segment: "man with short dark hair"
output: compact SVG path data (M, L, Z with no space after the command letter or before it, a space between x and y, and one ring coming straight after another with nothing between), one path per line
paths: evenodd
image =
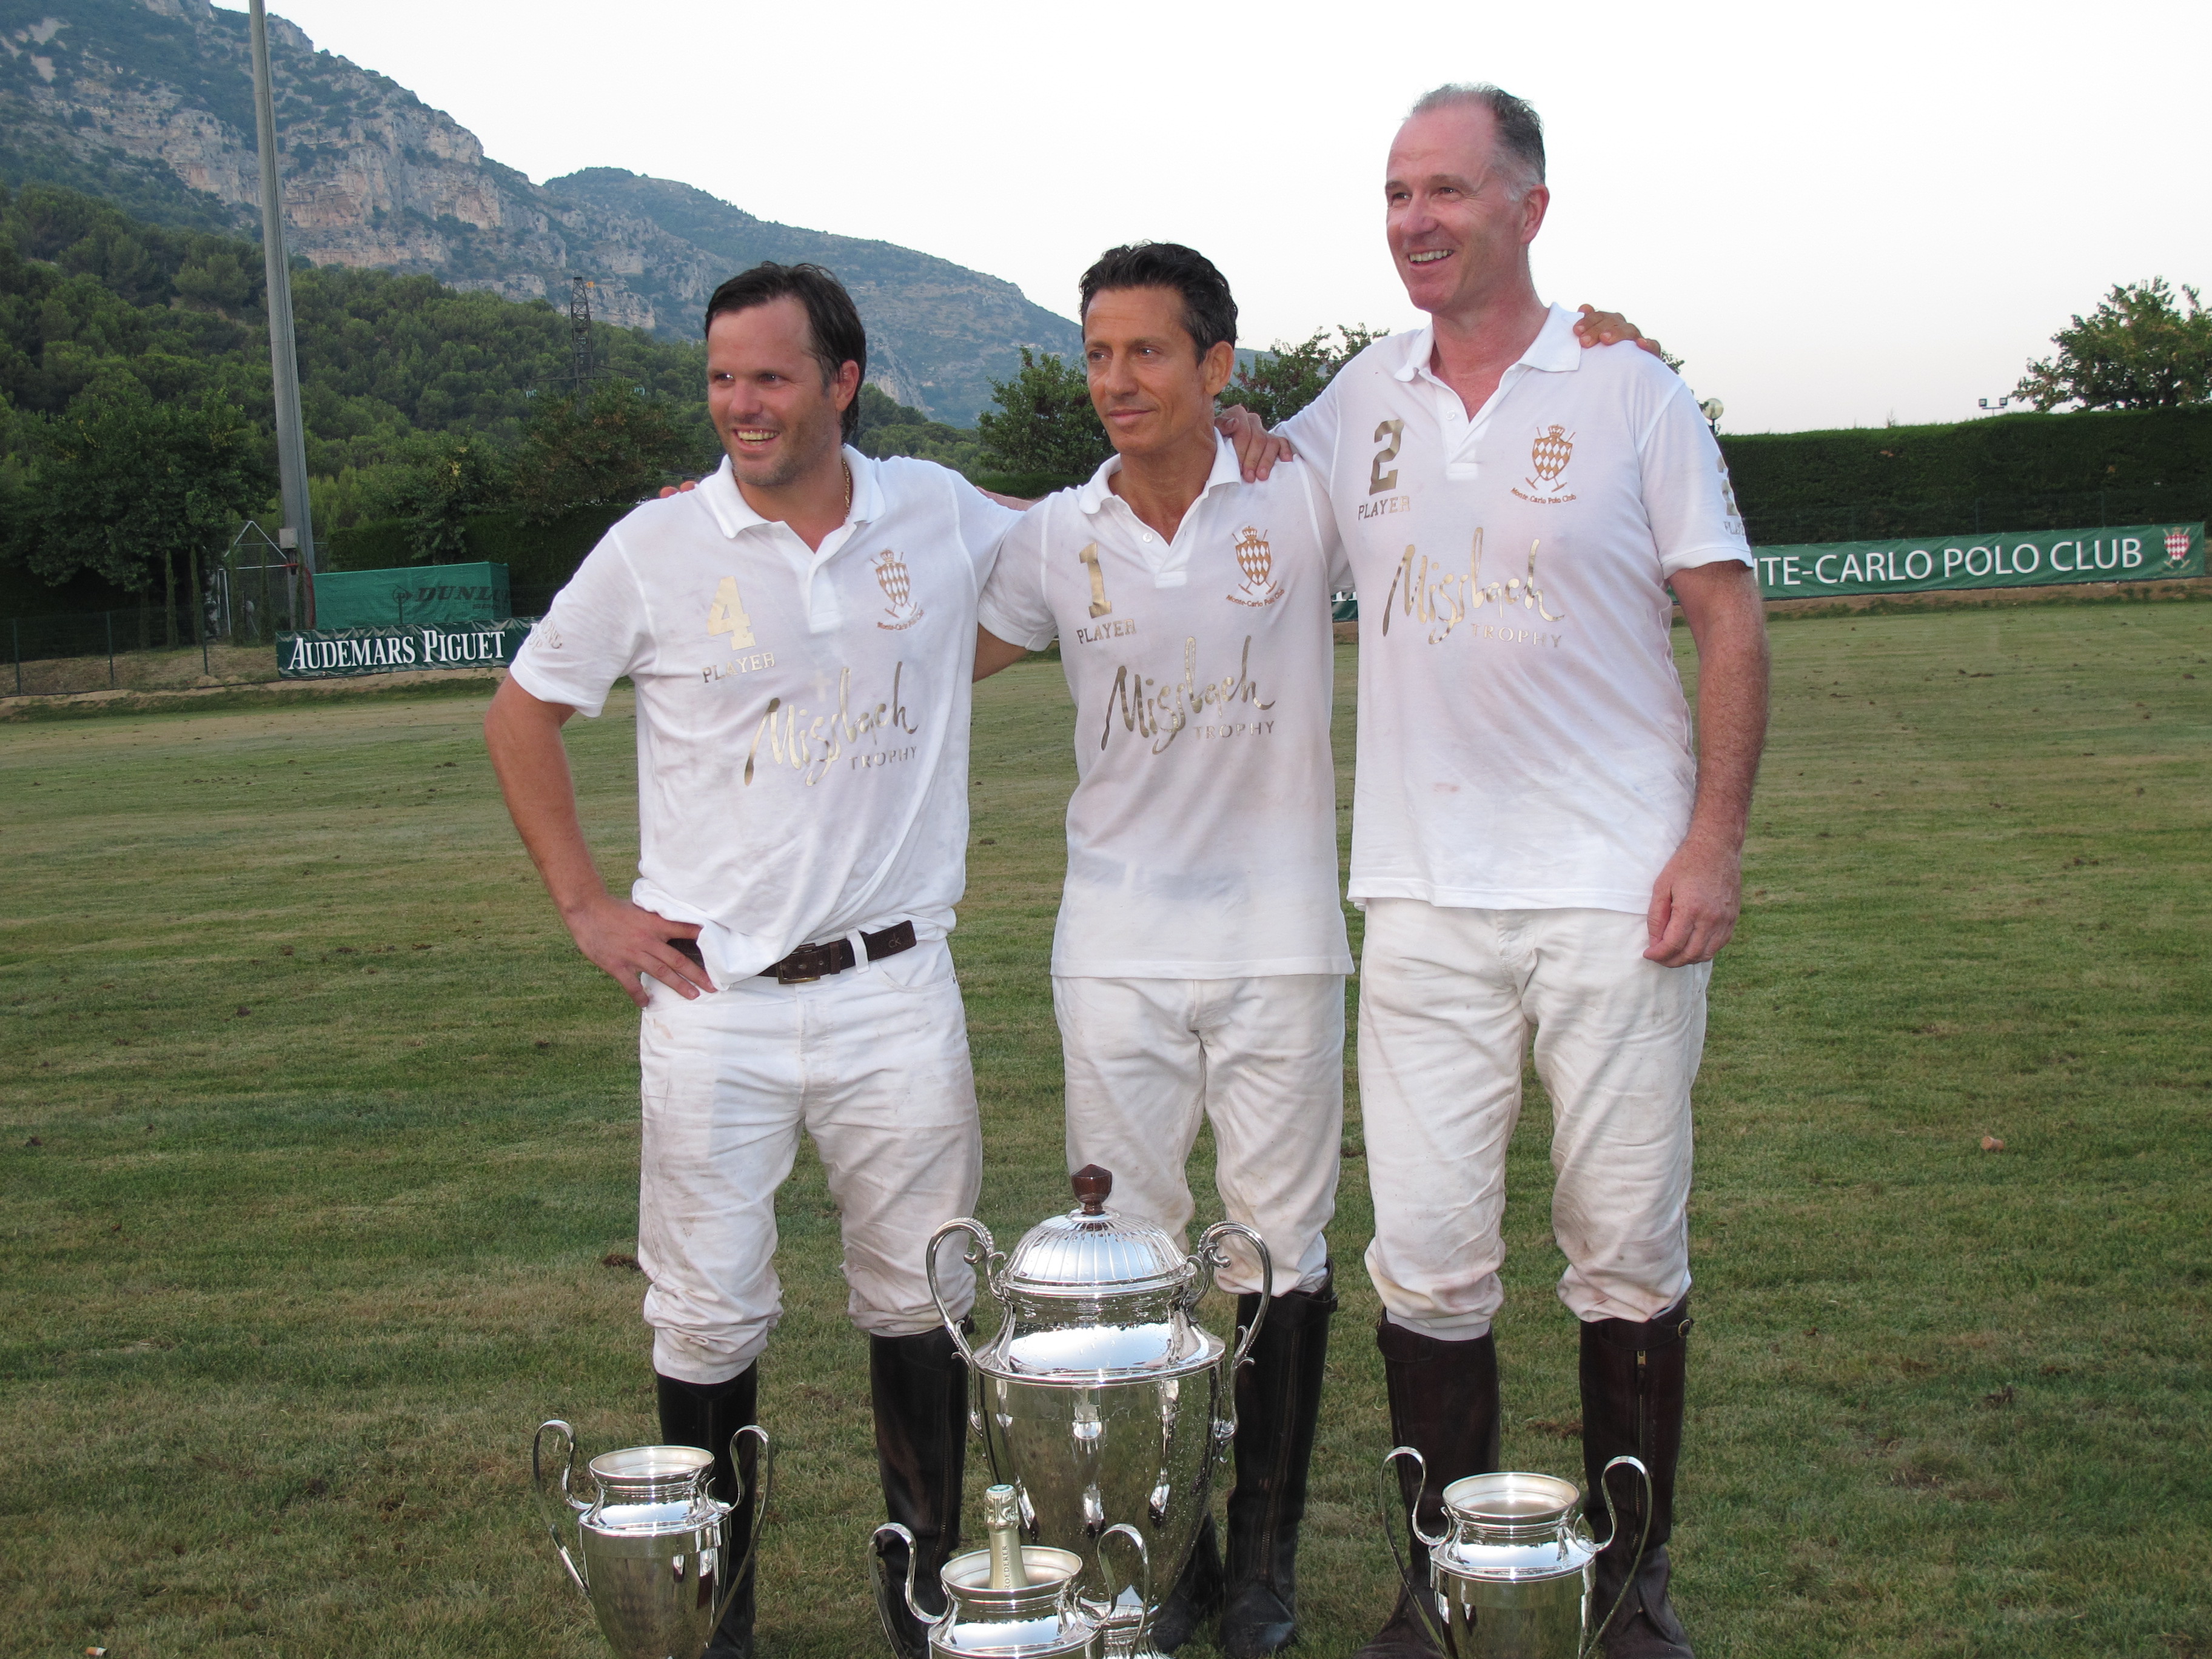
M520 651L487 717L487 738L512 816L580 949L640 1005L644 1118L639 1233L663 1438L713 1450L726 1497L731 1433L755 1419L758 1358L780 1315L774 1202L805 1131L815 1140L840 1214L851 1317L869 1336L871 1395L886 1506L916 1538L925 1595L957 1540L968 1385L923 1273L926 1241L939 1224L975 1208L981 1146L962 1005L945 941L963 885L969 705L977 595L1010 514L947 470L918 459L871 460L849 445L866 362L865 332L845 289L825 270L763 264L721 285L707 309L708 405L727 459L696 491L643 504L608 531ZM560 730L574 712L595 716L623 676L635 685L641 823L639 877L627 901L607 893L579 825ZM750 1655L754 1597L744 1584L708 1652ZM927 1644L896 1591L878 1599L896 1650L918 1659ZM949 1246L939 1274L957 1318L972 1302L972 1277Z
M1110 1170L1116 1209L1180 1234L1194 1214L1184 1170L1202 1117L1212 1124L1217 1186L1229 1217L1259 1231L1272 1256L1274 1298L1235 1389L1237 1419L1224 1566L1209 1517L1184 1580L1156 1622L1153 1642L1172 1651L1218 1606L1221 1649L1234 1659L1274 1652L1295 1637L1295 1557L1334 1299L1324 1230L1334 1211L1341 1134L1344 977L1350 969L1338 884L1330 720L1334 672L1330 594L1340 583L1340 544L1313 466L1285 461L1265 482L1243 483L1235 447L1214 431L1213 402L1233 370L1237 309L1222 275L1194 250L1166 242L1110 249L1082 277L1080 316L1091 399L1116 451L1086 484L1039 502L1009 532L980 605L979 678L1058 637L1075 709L1078 782L1067 811L1068 871L1053 946L1054 994L1066 1060L1068 1163ZM1259 1316L1259 1264L1238 1251L1220 1282L1239 1293L1238 1325Z
M1573 314L1538 299L1528 257L1549 200L1536 112L1497 88L1446 86L1419 100L1390 148L1385 197L1388 241L1409 297L1431 325L1368 347L1284 431L1328 482L1361 599L1358 764L1350 896L1365 907L1358 1059L1376 1233L1366 1261L1387 1310L1380 1330L1395 1437L1427 1459L1423 1524L1433 1534L1447 1482L1496 1467L1500 1438L1496 1346L1504 1165L1528 1042L1553 1109L1554 1235L1569 1263L1559 1294L1580 1321L1583 1457L1593 1489L1611 1456L1633 1453L1650 1468L1656 1500L1615 1476L1616 1542L1597 1559L1594 1617L1626 1596L1602 1638L1608 1659L1686 1659L1691 1649L1668 1595L1674 1478L1685 1405L1692 1086L1702 1048L1710 961L1729 937L1740 907L1740 853L1764 729L1767 669L1762 605L1722 457L1686 386L1641 351L1576 349ZM1363 1659L1434 1653L1410 1589ZM1700 657L1696 750L1669 639L1671 586ZM1636 1539L1648 1515L1651 1549L1632 1579Z

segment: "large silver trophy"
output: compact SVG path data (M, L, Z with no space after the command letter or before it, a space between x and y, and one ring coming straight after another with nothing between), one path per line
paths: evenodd
M932 1237L926 1261L939 1312L969 1365L976 1395L973 1419L997 1480L1015 1487L1024 1538L1080 1555L1087 1575L1101 1579L1097 1543L1117 1523L1133 1527L1146 1545L1153 1589L1124 1590L1106 1623L1105 1651L1144 1659L1153 1653L1146 1635L1158 1600L1176 1580L1209 1508L1213 1473L1235 1431L1234 1376L1256 1335L1272 1297L1272 1267L1265 1244L1252 1229L1225 1221L1209 1229L1187 1256L1160 1228L1127 1219L1105 1206L1113 1177L1093 1164L1073 1177L1078 1208L1038 1224L1006 1255L979 1220L950 1221ZM1224 1243L1242 1238L1257 1256L1261 1284L1258 1313L1234 1350L1194 1321L1194 1307L1227 1260ZM997 1332L973 1347L936 1287L939 1245L963 1231L1003 1316Z
M1420 1474L1406 1524L1429 1550L1430 1593L1408 1582L1412 1601L1450 1659L1589 1659L1634 1583L1644 1540L1612 1608L1591 1625L1594 1563L1619 1532L1619 1512L1604 1492L1613 1528L1606 1542L1595 1542L1582 1516L1582 1491L1573 1480L1537 1473L1496 1472L1468 1476L1448 1484L1441 1494L1447 1525L1433 1537L1419 1528L1419 1494L1427 1481L1425 1461L1417 1449L1401 1446L1385 1455L1386 1476L1400 1459L1411 1459ZM1601 1489L1616 1468L1631 1468L1644 1482L1644 1536L1648 1537L1652 1500L1649 1469L1636 1457L1621 1455L1609 1462L1600 1478ZM1384 1530L1395 1558L1398 1547L1389 1518L1402 1494L1387 1489L1382 1508Z
M750 1437L757 1440L757 1475L744 1498L754 1504L750 1537L732 1539L731 1518L744 1504L718 1500L709 1490L713 1458L708 1451L690 1446L653 1445L609 1452L591 1460L586 1468L596 1489L588 1498L573 1492L576 1448L571 1426L556 1419L540 1425L531 1448L533 1484L546 1528L570 1577L590 1601L603 1633L619 1659L698 1659L755 1559L771 1483L772 1462L766 1433L755 1425L737 1431L730 1448L732 1465L741 1468L741 1443ZM579 1540L575 1555L565 1542L541 1453L549 1431L565 1443L556 1492L573 1514Z

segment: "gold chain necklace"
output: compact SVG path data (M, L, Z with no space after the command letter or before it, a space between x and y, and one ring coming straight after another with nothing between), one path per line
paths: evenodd
M854 480L849 464L840 460L844 479L844 494L843 507L848 515L852 505Z

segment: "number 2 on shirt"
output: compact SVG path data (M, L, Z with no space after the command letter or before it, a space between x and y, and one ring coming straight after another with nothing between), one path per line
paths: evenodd
M1093 619L1111 614L1113 605L1106 597L1103 574L1095 542L1087 544L1078 553L1079 559L1088 568L1091 592L1089 613Z
M1401 419L1390 419L1379 423L1374 434L1375 441L1389 440L1375 456L1370 471L1370 494L1373 495L1393 489L1396 487L1398 474L1395 467L1386 474L1383 470L1384 464L1395 459L1400 453L1404 422Z

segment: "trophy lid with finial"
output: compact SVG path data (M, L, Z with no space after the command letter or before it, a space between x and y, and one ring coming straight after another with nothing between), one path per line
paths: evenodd
M1076 1208L1040 1223L1023 1237L1009 1257L1005 1279L1009 1291L1030 1297L1090 1298L1182 1286L1197 1269L1164 1230L1124 1217L1106 1206L1114 1185L1112 1173L1093 1164L1076 1172L1070 1182L1078 1201Z

